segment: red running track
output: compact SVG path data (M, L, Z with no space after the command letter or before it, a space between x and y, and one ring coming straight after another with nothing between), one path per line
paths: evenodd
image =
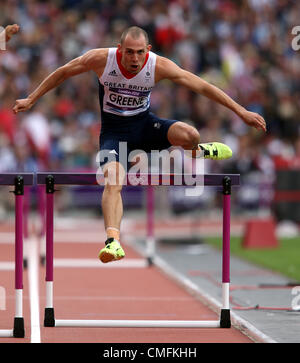
M147 320L219 320L219 316L197 300L181 287L171 280L155 267L134 268L130 267L115 268L97 267L54 267L54 309L56 319ZM113 328L43 327L45 300L45 268L39 262L38 242L29 242L27 247L29 254L28 260L29 268L24 271L24 302L25 338L0 338L0 342L27 342L38 341L52 343L83 343L87 342L110 343L172 343L239 342L243 343L252 342L249 338L233 327L229 329L213 328ZM97 254L102 245L94 242L80 243L60 242L57 238L54 249L54 258L82 259L86 258L97 260ZM0 329L11 329L14 315L14 271L1 270L0 285L6 289L6 310L0 310ZM14 255L14 247L11 237L1 238L1 231L8 230L4 225L0 232L1 261L13 261ZM142 259L131 247L125 245L126 253L126 261L135 258ZM34 288L33 276L38 276L38 288ZM38 304L32 302L36 295ZM35 322L30 319L32 312ZM4 243L7 238L10 243ZM30 268L33 273L29 273Z

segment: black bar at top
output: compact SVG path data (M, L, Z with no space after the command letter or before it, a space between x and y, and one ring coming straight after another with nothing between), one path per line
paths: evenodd
M174 185L193 186L197 185L202 186L223 186L224 177L229 177L231 181L231 186L240 186L240 174L213 174L197 175L165 174L157 174L153 173L151 174L127 174L127 185ZM37 174L37 184L42 185L46 185L46 179L49 175L53 176L55 185L104 185L104 178L103 174L89 173L85 172L83 173L61 172L42 172Z
M15 182L16 178L20 177L24 179L23 180L24 185L33 185L34 181L34 173L0 173L0 185L6 185L11 186L15 185Z

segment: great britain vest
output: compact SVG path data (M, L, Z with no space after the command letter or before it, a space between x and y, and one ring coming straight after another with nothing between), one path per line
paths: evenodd
M155 74L156 54L150 51L145 63L143 67L138 74L130 78L126 77L126 75L122 73L117 60L117 48L109 48L106 66L102 75L99 79L100 85L100 103L102 115L106 113L116 115L123 117L130 116L135 116L148 110L150 106L150 97L151 91L155 84Z

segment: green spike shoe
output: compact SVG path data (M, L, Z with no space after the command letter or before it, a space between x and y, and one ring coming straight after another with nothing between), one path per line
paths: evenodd
M205 159L220 160L227 159L232 157L232 150L226 145L222 143L214 142L210 143L206 143L200 144L198 145L201 150L203 150Z
M98 256L100 260L104 263L106 263L114 261L119 260L125 257L125 253L119 242L113 238L110 238L105 242L106 246L102 249L101 249Z

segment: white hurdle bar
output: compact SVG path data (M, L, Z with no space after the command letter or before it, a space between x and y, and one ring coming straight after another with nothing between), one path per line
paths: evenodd
M37 184L46 185L46 303L44 319L44 326L49 327L126 327L134 328L147 327L172 328L231 328L229 297L230 269L230 208L231 186L238 186L240 181L239 174L233 174L228 175L216 174L196 175L193 177L197 186L197 180L201 181L202 185L218 187L222 187L223 199L223 247L222 260L223 264L222 271L222 307L219 320L200 321L168 320L75 320L55 319L53 301L53 269L54 265L53 250L53 217L55 185L103 185L105 181L104 178L94 173L68 173L46 172L37 174ZM132 182L130 177L133 177L133 185L177 185L175 182L177 175L173 174L168 175L158 174L153 178L153 175L144 174L144 179L138 174L138 180L142 181L145 183L137 182L137 175L131 175L127 174L127 182L130 186ZM153 219L148 223L147 234L148 238L152 239L153 223ZM153 205L149 204L150 199L148 196L148 211L153 209ZM148 255L152 263L153 248ZM168 180L169 184L164 183L166 177ZM151 197L151 192L147 195Z
M12 329L1 329L0 332L0 338L6 337L4 338L10 337L14 337L14 330Z
M218 320L199 321L161 320L71 320L55 319L55 327L94 327L105 328L112 327L135 328L220 328L220 321Z

